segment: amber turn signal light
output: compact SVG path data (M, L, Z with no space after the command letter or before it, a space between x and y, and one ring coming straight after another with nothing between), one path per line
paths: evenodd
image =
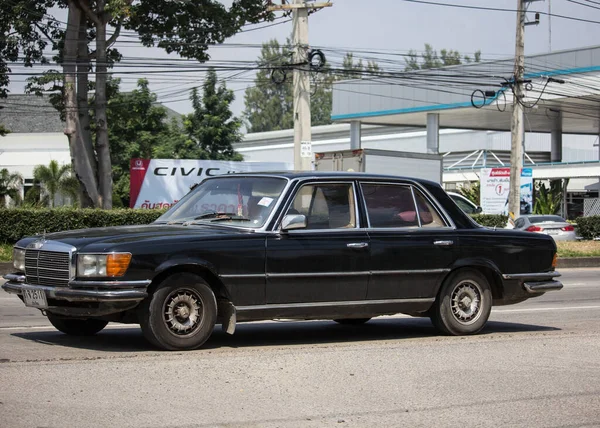
M552 261L552 267L555 268L556 268L557 264L557 261L558 257L557 253L555 253Z
M107 256L106 268L106 272L107 276L112 277L119 277L124 275L130 263L131 257L132 257L130 253L114 253Z

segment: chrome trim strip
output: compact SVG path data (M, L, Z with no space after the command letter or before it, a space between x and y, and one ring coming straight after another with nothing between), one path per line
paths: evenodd
M12 281L21 283L25 283L26 281L26 276L23 274L6 274L2 277L8 281Z
M53 287L33 285L10 282L8 282L1 286L6 292L14 294L22 294L24 290L42 290L49 298L77 302L77 301L98 302L115 302L140 301L149 296L145 290L106 290L102 291L94 290L87 290L73 289L61 287Z
M252 306L240 306L236 307L236 311L249 311L271 309L311 308L324 307L354 306L379 305L401 303L433 303L436 298L414 298L412 299L400 299L378 300L347 301L331 302L322 302L279 304L256 305Z
M446 273L452 270L449 268L442 268L440 269L405 270L387 270L369 271L347 272L320 272L298 273L278 273L256 274L234 274L220 275L221 278L232 279L257 278L298 278L321 277L333 277L338 276L342 277L355 276L386 275L392 275L397 274L401 275L412 274L429 274Z
M94 287L123 288L129 287L134 288L141 288L146 287L151 284L151 280L122 281L118 280L113 281L107 280L97 281L93 280L89 281L74 280L69 282L69 287L77 288ZM37 286L39 285L26 284L26 276L21 274L7 274L2 277L10 282L22 283L28 286L35 287L42 287L64 289L66 287ZM258 276L264 276L263 274Z
M371 274L374 275L380 275L401 274L429 274L442 273L446 273L452 270L448 268L441 268L439 269L433 269L411 270L386 270L372 271Z
M355 276L367 276L372 273L368 271L364 271L362 272L321 272L299 273L267 273L266 276L268 278L295 278L318 277L333 277L338 276L342 277Z
M523 285L527 292L533 294L544 293L550 291L557 291L563 288L563 284L558 281L548 281L546 282L529 282L531 283L525 282Z
M239 279L248 278L264 278L267 276L263 273L261 274L224 274L219 276L222 278L230 279L234 279L241 278Z
M548 279L558 277L562 275L556 271L540 273L531 273L509 274L502 274L503 279L509 279L507 280L516 279Z
M152 280L119 281L121 280L112 281L108 280L103 280L99 281L95 280L88 281L76 280L70 282L69 285L72 288L100 287L115 288L124 288L128 287L135 288L144 288L151 284Z

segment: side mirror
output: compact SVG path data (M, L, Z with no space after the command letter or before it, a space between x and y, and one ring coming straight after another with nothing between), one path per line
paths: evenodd
M480 214L482 212L482 208L481 206L477 206L475 209L474 213L476 214Z
M298 229L303 229L307 227L306 215L296 214L287 214L283 219L281 225L281 230L286 231Z

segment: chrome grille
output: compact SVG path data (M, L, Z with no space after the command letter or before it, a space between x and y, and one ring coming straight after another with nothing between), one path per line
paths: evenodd
M28 284L60 287L64 287L68 286L70 275L70 253L66 252L57 252L31 249L27 249L25 253L25 272Z

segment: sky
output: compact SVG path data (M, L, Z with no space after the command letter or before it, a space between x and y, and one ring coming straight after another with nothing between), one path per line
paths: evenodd
M326 55L329 62L340 63L344 52L356 52L355 58L377 56L363 51L386 51L394 54L392 68L404 67L403 55L412 49L421 51L427 42L437 50L452 49L472 56L475 51L481 50L483 60L500 59L514 56L514 50L517 0L423 0L455 6L451 7L413 2L405 0L332 0L333 5L309 16L309 39L311 45L331 49ZM528 18L534 21L534 11L542 12L539 25L526 26L525 43L526 55L596 45L600 44L600 1L582 0L542 0L530 3ZM260 53L260 44L274 38L283 43L292 30L291 21L272 26L258 24L245 27L243 32L227 40L223 46L215 46L210 49L211 60L208 65L231 61L255 61ZM202 83L203 73L199 71L175 74L150 75L150 89L157 93L161 102L180 113L190 113L189 89ZM134 61L136 57L177 59L157 48L145 48L131 43L132 37L121 37L117 47L126 59ZM252 72L233 77L236 73L229 71L220 73L229 88L235 91L236 97L232 109L236 115L242 114L243 96L245 88L252 85ZM122 91L133 89L136 79L145 76L143 69L129 68L138 72L123 78ZM18 76L9 88L15 94L23 91L23 76ZM455 7L461 5L514 10L508 12ZM592 23L546 16L550 9L552 14L598 22ZM56 19L67 20L59 11L55 15ZM284 17L275 22L288 21ZM23 71L14 66L12 71Z

